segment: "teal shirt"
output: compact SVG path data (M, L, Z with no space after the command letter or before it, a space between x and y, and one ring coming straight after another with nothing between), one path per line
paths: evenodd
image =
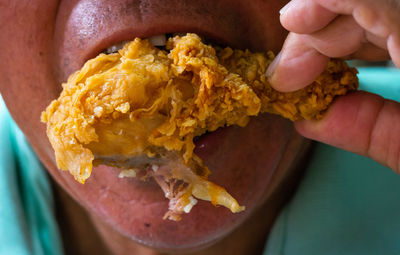
M317 144L306 173L294 197L286 206L275 223L266 246L264 255L312 255L349 254L353 255L384 254L400 254L400 177L388 169L369 159L322 144ZM50 185L46 174L23 135L11 118L0 97L0 254L63 254L61 240L54 213L54 203ZM360 77L361 88L394 100L400 101L400 71L396 69L380 68L361 68Z
M60 236L54 213L54 204L50 184L46 173L22 133L9 115L3 102L0 96L0 255L54 255L63 254Z

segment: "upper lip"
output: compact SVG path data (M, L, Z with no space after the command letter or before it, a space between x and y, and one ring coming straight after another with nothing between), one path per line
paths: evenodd
M80 1L77 5L70 6L69 14L59 13L55 35L55 50L57 71L60 81L65 81L70 74L80 68L84 62L100 53L104 49L119 42L139 37L144 38L159 34L179 32L192 32L200 34L213 41L234 47L249 47L248 32L248 25L246 19L242 19L247 15L242 15L243 9L233 5L226 5L225 9L221 11L221 1L214 1L208 2L210 6L206 7L198 1L194 1L190 6L173 6L174 9L166 7L157 10L149 8L143 11L144 7L137 6L140 11L128 6L132 1L122 1L117 5L98 4L88 1ZM59 11L68 13L68 9L61 6ZM171 10L182 13L180 15L171 15ZM127 9L131 8L131 11L121 12L123 8ZM126 6L122 6L126 2Z

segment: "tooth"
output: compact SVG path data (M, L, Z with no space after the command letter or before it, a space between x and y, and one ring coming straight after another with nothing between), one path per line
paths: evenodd
M119 50L123 48L123 46L129 41L124 41L120 42L107 48L106 51L107 54L115 53Z
M161 35L156 35L148 38L148 39L150 42L151 43L155 46L165 46L166 44L166 35L164 34L159 34Z

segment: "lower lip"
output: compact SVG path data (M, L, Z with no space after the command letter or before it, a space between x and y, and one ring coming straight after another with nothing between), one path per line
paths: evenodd
M68 182L79 196L79 200L84 202L93 212L131 240L160 249L169 249L178 247L184 249L208 245L226 235L247 218L263 201L267 189L294 130L292 125L287 121L279 117L271 115L264 115L253 119L246 128L232 127L222 129L200 138L197 142L196 152L211 170L210 180L221 186L225 187L241 204L246 206L246 211L234 214L224 207L214 207L210 202L200 201L189 214L183 216L181 222L175 222L161 219L168 208L168 201L164 196L162 191L154 181L143 182L134 178L118 178L119 170L111 167L100 166L94 169L92 175L84 186L72 180ZM71 178L67 172L65 178Z

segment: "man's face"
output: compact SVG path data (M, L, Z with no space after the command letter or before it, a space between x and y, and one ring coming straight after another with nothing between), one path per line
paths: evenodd
M61 83L87 60L113 44L138 37L147 37L158 34L180 32L194 32L220 44L260 51L272 50L277 53L286 34L279 24L278 10L283 6L285 1L261 0L244 1L240 0L197 1L183 0L96 0L79 0L59 1L35 0L28 3L24 1L2 1L0 11L0 21L2 25L0 63L0 84L1 92L13 117L22 129L51 175L66 190L85 208L119 232L133 240L158 248L176 249L201 246L221 238L245 221L259 206L267 201L269 196L292 166L292 162L298 155L303 143L290 122L276 116L264 115L256 118L245 128L226 128L201 137L196 143L196 152L212 171L210 180L226 188L247 210L234 215L225 208L217 208L208 203L199 202L189 215L183 215L182 221L174 222L161 219L169 206L159 187L152 181L143 182L135 179L119 179L117 169L101 166L94 169L92 175L84 185L77 183L69 173L60 171L56 168L54 155L45 133L45 125L40 122L40 113L61 91Z

